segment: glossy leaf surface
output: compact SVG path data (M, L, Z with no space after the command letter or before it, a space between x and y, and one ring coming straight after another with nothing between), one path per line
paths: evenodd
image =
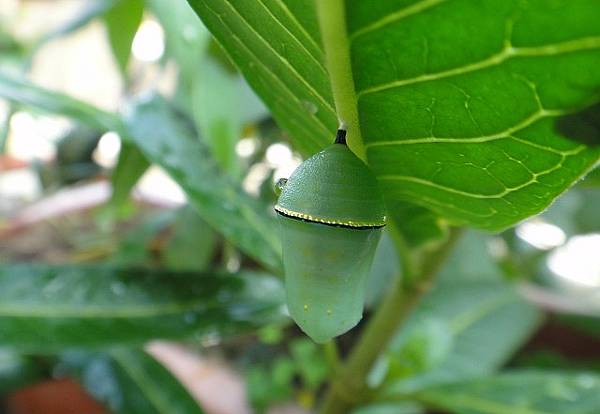
M273 278L252 274L224 274L182 273L127 269L104 266L58 266L13 265L0 268L0 340L4 346L15 347L21 350L41 350L46 351L68 347L97 347L123 343L142 343L153 338L178 338L244 331L278 317L283 297L280 283Z

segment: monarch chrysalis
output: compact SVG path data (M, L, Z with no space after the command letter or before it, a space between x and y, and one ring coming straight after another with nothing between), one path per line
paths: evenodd
M292 317L305 333L317 342L324 342L347 331L357 324L362 316L366 278L385 222L385 207L376 179L369 169L346 145L344 130L338 130L335 143L303 162L294 172L289 179L278 183L281 193L275 208L281 224L283 245L283 257L288 308Z

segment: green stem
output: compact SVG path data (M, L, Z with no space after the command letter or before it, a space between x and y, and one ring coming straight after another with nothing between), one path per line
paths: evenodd
M332 377L336 375L340 365L339 352L336 343L334 339L324 343L323 348L327 364L329 369L330 375Z
M400 325L408 316L413 308L430 289L432 280L450 252L460 232L456 230L451 232L447 241L432 253L425 265L418 271L418 277L411 279L415 282L408 284L402 283L400 277L395 278L394 285L368 324L344 365L339 368L337 377L332 380L331 386L326 396L321 410L321 414L342 414L350 412L352 407L361 401L367 392L367 377L377 359L387 347L390 341L396 333Z
M350 57L350 47L347 36L344 0L316 0L317 11L328 71L337 114L341 123L345 124L347 131L347 140L349 148L360 158L366 162L366 153L360 131L355 90Z

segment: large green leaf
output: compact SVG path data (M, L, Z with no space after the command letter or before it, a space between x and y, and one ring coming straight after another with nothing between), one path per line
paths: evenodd
M329 73L353 77L355 91L347 91L337 99L357 108L367 158L378 177L388 200L404 200L419 204L454 222L492 230L502 229L542 210L599 161L600 149L586 141L571 124L579 118L568 116L598 102L600 87L600 30L600 9L595 0L522 0L383 0L371 1L345 0L345 11L351 62L339 62ZM323 68L323 53L319 31L312 2L262 0L255 2L235 2L228 0L188 0L211 31L217 37L283 127L290 131L302 151L313 151L326 144L335 121L328 76ZM317 110L315 115L306 111L305 102ZM336 7L323 7L324 13Z
M460 1L412 1L369 8L365 2L353 2L348 17L359 112L368 157L386 192L391 198L406 198L427 206L452 219L492 230L500 229L542 210L559 194L594 165L600 152L564 135L556 125L557 119L594 102L600 87L600 74L595 68L600 62L600 9L595 1L556 1L549 7L547 0L529 1L464 0Z
M132 349L116 349L107 353L89 355L78 353L69 353L64 356L64 363L66 367L76 371L83 384L93 396L103 403L115 414L134 414L138 413L159 414L200 414L204 412L188 392L169 371L144 351Z
M524 371L515 371L473 381L463 382L428 390L418 394L417 398L429 405L447 410L453 413L470 414L596 414L600 405L600 375L588 373L574 373L546 371L526 370Z
M161 98L157 96L135 104L128 118L128 133L145 154L147 158L161 166L179 183L189 196L190 202L196 209L202 218L225 236L228 240L258 261L272 269L279 270L281 266L281 250L274 216L268 212L270 208L245 193L238 184L223 174L210 156L209 150L196 136L187 119L181 116Z
M437 384L454 382L491 373L502 365L531 334L537 325L539 314L533 307L521 300L512 289L501 282L482 281L462 281L458 280L438 284L419 306L394 339L387 353L388 372L386 381L382 389L383 398L410 392Z
M182 338L199 335L233 333L262 324L279 316L279 308L283 302L280 283L276 279L258 274L220 274L184 273L116 268L105 266L92 266L78 267L58 266L13 265L0 268L0 344L23 350L49 351L69 347L97 347L121 343L141 343L152 338Z

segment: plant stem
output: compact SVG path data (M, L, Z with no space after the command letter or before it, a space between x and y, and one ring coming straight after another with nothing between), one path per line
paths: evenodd
M329 390L326 396L321 410L321 414L344 414L350 412L351 408L363 399L367 391L367 377L376 360L387 347L390 341L396 333L400 325L408 316L413 308L430 289L432 280L450 252L458 237L459 231L454 229L450 234L448 240L435 250L410 284L402 283L400 277L395 278L394 285L387 296L383 301L366 327L358 342L354 347L345 363L340 367L337 377L333 379Z
M323 346L324 353L331 377L336 376L340 365L339 354L335 340L331 339L330 341L326 342Z
M359 124L356 96L350 58L350 46L348 40L346 26L345 6L343 0L320 0L316 3L321 35L324 47L326 63L337 113L340 121L346 126L348 147L362 160L366 162L366 154L361 135Z

